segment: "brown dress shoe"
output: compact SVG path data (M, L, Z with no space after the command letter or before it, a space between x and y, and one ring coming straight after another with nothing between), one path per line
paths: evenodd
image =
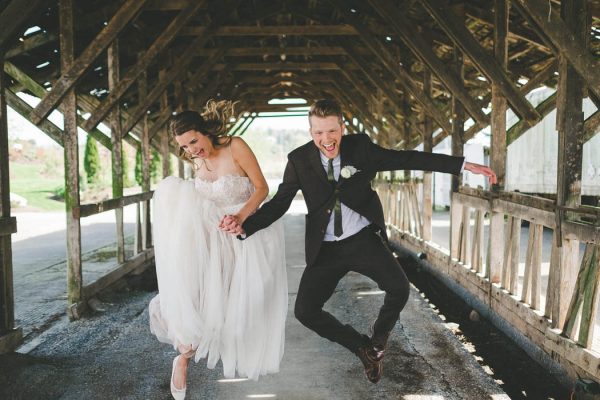
M383 365L381 360L377 358L377 354L375 350L370 345L360 346L357 352L357 355L362 362L364 366L365 370L365 374L368 380L373 383L378 383L381 378L383 370Z

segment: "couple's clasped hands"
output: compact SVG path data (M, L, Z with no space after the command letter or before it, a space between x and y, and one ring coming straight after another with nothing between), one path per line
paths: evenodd
M224 215L219 224L219 229L225 232L235 235L241 235L245 233L244 229L242 227L242 221L238 215Z

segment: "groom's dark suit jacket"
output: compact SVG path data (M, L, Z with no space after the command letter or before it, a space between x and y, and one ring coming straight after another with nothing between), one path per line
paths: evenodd
M320 159L319 150L312 141L296 149L288 154L288 160L283 179L275 196L244 222L243 227L247 237L255 232L268 226L281 217L289 207L298 190L302 191L307 206L305 248L307 266L312 265L317 257L335 201L334 190L337 190L341 202L381 228L382 233L386 238L383 210L379 197L371 187L371 182L379 171L404 170L423 170L459 174L463 163L463 157L457 157L440 154L415 151L398 151L385 149L373 143L366 134L343 135L340 146L341 168L352 165L359 171L345 180L341 175L335 186L330 183Z

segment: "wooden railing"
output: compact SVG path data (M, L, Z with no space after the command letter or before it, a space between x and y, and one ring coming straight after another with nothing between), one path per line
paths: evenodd
M478 300L562 366L574 378L578 375L600 379L600 354L594 343L594 326L600 322L597 317L600 258L600 212L596 207L581 207L576 209L558 208L550 200L510 192L490 192L464 187L452 195L450 230L450 250L420 238L418 227L422 222L421 213L415 205L418 191L414 183L392 184L378 181L376 188L382 200L393 243L427 254L427 258L437 271L460 285ZM544 232L552 234L551 254L548 270L543 272L542 253ZM521 262L521 225L529 224L524 266ZM488 241L484 240L484 225L488 225ZM567 213L580 217L565 219ZM583 258L579 255L580 247L584 249Z
M81 304L93 296L127 274L139 268L145 267L151 264L154 258L154 250L152 246L150 210L150 201L153 195L152 191L106 200L101 202L82 205L73 209L74 218L79 219L114 210L122 210L125 206L136 204L136 224L133 256L129 260L125 258L124 240L117 240L116 255L123 255L122 260L117 257L118 263L115 268L89 284L73 288L68 285L68 290L74 290L82 294ZM82 305L80 304L70 305L71 314Z

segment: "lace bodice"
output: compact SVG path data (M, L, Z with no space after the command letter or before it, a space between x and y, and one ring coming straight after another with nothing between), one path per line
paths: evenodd
M211 200L219 207L224 208L237 207L243 205L254 192L254 187L248 177L233 175L224 175L213 181L209 181L198 178L195 178L195 189L199 192L207 199Z

